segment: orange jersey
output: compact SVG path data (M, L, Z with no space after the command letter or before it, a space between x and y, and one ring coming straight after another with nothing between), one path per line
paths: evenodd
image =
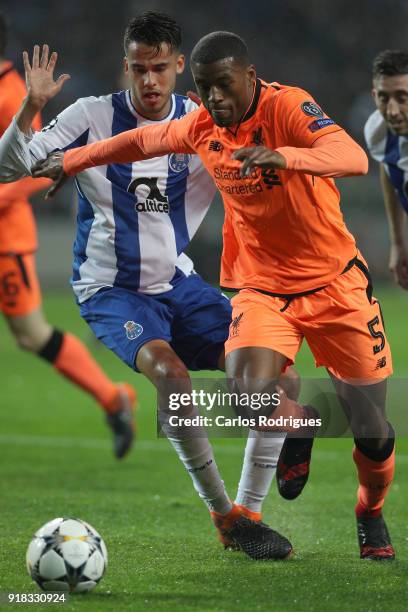
M198 153L222 195L225 207L224 238L221 272L221 285L228 288L252 288L280 294L291 294L309 291L328 284L338 276L357 252L355 241L345 225L339 204L339 194L331 177L366 173L367 158L362 150L345 132L323 113L307 92L295 87L264 83L258 79L251 105L238 126L231 128L217 127L203 106L179 120L129 131L111 139L69 151L64 156L64 170L71 175L94 165L135 161L173 152ZM232 153L243 147L252 147L260 144L282 153L288 163L285 170L252 170L249 176L241 178L239 170L242 163L232 159Z
M34 179L28 177L14 183L0 184L0 253L25 253L34 251L37 246L36 226L31 207L27 199L28 196L49 184L50 181ZM13 68L11 62L6 62L0 74L0 137L2 135L19 109L23 99L26 95L26 88L23 80ZM41 121L38 115L33 124L34 129L41 129Z

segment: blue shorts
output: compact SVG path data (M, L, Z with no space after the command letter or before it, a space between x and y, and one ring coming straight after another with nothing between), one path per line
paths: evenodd
M162 294L148 295L116 287L101 289L89 299L80 305L80 313L98 338L132 369L138 371L135 364L137 353L143 345L152 340L159 339L167 341L189 370L218 369L218 360L224 349L224 344L228 336L232 312L229 299L218 290L209 285L197 274L192 274L179 281L173 289Z

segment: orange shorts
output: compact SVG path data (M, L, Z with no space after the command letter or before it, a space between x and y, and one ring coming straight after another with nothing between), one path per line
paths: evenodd
M41 302L41 296L40 287L36 271L34 254L0 254L0 310L7 316L24 316L29 314L40 306Z
M385 335L383 321L379 303L375 298L370 296L370 287L368 278L364 272L355 265L349 271L339 276L324 289L306 296L294 298L284 310L288 300L278 297L273 297L251 289L243 289L232 299L233 313L229 336L225 346L226 354L243 347L264 347L279 352L287 358L287 366L293 363L304 337L315 358L316 367L324 366L337 378L355 384L371 384L392 375L392 360L390 348Z

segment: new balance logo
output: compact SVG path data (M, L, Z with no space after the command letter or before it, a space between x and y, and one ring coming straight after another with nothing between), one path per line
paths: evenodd
M377 362L375 370L381 369L381 368L385 367L387 363L385 355L384 357L380 358Z
M218 152L222 151L223 147L223 146L221 142L212 140L209 144L209 150Z

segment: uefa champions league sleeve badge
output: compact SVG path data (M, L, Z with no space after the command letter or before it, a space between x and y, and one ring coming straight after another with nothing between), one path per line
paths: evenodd
M321 118L325 115L324 114L323 110L314 102L310 101L306 101L301 104L301 109L303 112L305 114L312 117Z

